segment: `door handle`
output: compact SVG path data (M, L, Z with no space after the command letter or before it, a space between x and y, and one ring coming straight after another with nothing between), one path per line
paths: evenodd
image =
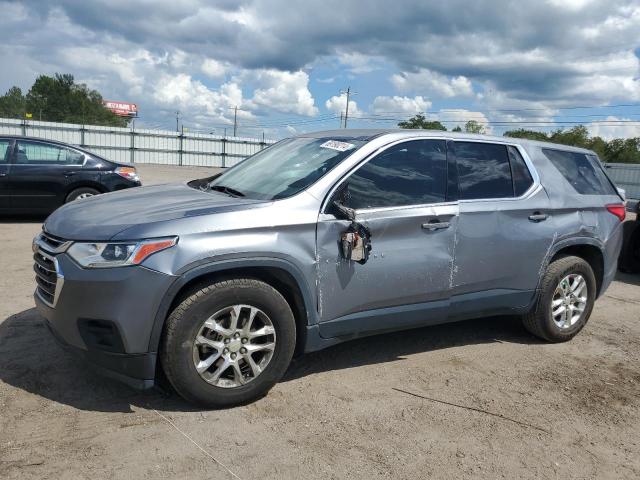
M422 224L422 228L426 230L433 231L449 228L450 224L450 222L445 222L431 221L433 222L424 223Z
M548 217L548 215L544 213L538 212L533 212L535 213L531 215L527 218L531 221L537 223L546 220Z
M0 177L4 177L8 175L7 173L0 173Z
M72 176L76 174L76 172L65 172L63 176L67 178Z

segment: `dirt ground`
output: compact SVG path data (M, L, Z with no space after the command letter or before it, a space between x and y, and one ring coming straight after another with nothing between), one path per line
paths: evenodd
M30 240L39 230L42 219L0 219L1 250L0 355L0 479L199 479L494 478L640 478L640 276L621 276L597 303L589 324L571 343L554 345L542 343L527 334L514 318L488 318L358 340L296 359L284 379L263 399L247 406L217 411L199 411L177 398L154 390L142 393L98 376L55 344L32 305L33 279ZM211 170L143 166L141 172L145 184L210 175Z

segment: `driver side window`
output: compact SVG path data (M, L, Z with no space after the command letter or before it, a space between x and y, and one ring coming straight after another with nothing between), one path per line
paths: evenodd
M444 202L446 198L447 172L446 149L446 140L412 140L395 145L387 149L355 171L347 180L349 195L345 202L345 206L356 209L409 206Z

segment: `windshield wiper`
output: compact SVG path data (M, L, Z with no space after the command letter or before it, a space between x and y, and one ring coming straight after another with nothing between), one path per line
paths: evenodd
M245 197L246 195L240 191L235 189L234 188L222 185L209 185L209 189L212 190L219 191L235 197Z

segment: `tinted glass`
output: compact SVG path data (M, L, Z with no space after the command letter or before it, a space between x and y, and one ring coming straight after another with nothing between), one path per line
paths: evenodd
M509 157L511 164L511 169L513 180L514 193L516 197L523 195L531 186L533 183L533 179L524 160L516 148L512 146L508 146Z
M420 140L402 143L389 148L365 164L347 179L350 198L346 202L349 207L356 209L416 205L441 202L445 201L447 180L446 169L446 142L438 140Z
M11 143L7 140L0 140L0 163L6 163L8 160L8 151L10 144Z
M513 197L513 187L509 160L506 146L494 144L471 142L455 142L455 154L458 172L459 194L459 199L483 199Z
M286 198L310 186L348 156L357 150L367 140L343 138L336 140L328 138L309 138L299 137L282 141L250 157L211 182L209 186L227 187L246 197L269 200Z
M551 149L543 149L543 152L546 156L554 165L578 193L586 195L616 195L617 193L607 178L599 165L593 163L586 154L575 152L563 151ZM599 160L594 159L595 163Z
M16 164L24 164L79 165L84 162L84 155L76 151L55 145L37 142L18 141L16 145L17 146L16 159Z

